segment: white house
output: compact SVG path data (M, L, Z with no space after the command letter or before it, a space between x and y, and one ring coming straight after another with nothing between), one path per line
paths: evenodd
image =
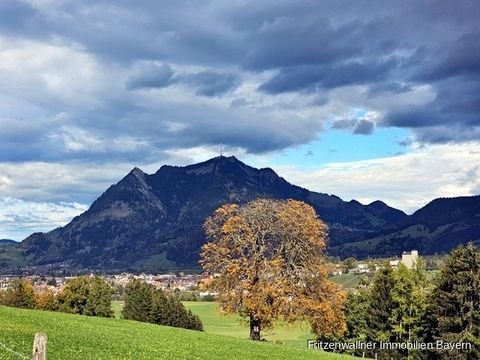
M413 250L410 252L403 252L402 257L402 262L407 268L412 269L415 265L417 261L418 257L418 252L417 250Z

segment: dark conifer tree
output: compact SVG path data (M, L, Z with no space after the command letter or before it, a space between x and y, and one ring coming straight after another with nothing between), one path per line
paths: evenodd
M469 351L465 349L450 351L431 351L425 356L429 359L480 359L480 252L470 243L466 246L461 246L454 250L446 260L436 281L436 286L429 298L429 302L424 320L424 326L425 342L432 342L441 341L453 343L471 343L473 348Z
M124 307L122 311L122 317L125 319L146 322L153 322L154 317L152 313L153 307L153 290L150 285L142 281L135 279L130 281L125 290L126 294Z
M369 299L366 309L366 316L365 320L367 341L379 343L379 341L388 342L394 341L395 337L390 317L396 305L392 299L391 293L395 286L392 268L388 265L377 272L370 290ZM378 352L378 359L389 359L395 355L388 351ZM373 353L368 355L374 355Z
M171 315L169 309L167 296L161 291L154 291L153 294L152 313L153 319L153 323L165 325L169 325L169 320Z
M202 331L203 326L199 318L188 310L185 307L174 295L166 295L164 292L155 290L153 286L138 280L132 280L128 285L126 289L126 295L124 308L122 314L124 319L134 320L170 326Z

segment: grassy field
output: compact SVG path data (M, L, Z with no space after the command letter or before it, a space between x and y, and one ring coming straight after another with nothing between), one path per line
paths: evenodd
M357 287L363 277L368 276L367 274L341 274L343 275L338 275L330 277L330 280L336 283L341 285L346 289L352 289Z
M121 317L121 310L122 312L124 302L122 301L112 301L112 309L114 312L114 314L115 318L120 319Z
M48 336L48 360L79 359L85 360L158 359L250 359L307 359L330 360L351 358L310 350L304 350L268 343L256 342L213 334L208 332L199 332L117 319L107 319L32 310L17 309L0 306L0 360L8 360L29 359L34 335L38 331L46 332Z
M243 339L247 339L249 335L249 327L244 323L242 323L239 316L226 316L219 313L214 302L184 302L184 305L194 313L198 315L203 322L205 331L209 333L225 335ZM283 344L300 348L306 348L308 339L314 338L314 335L310 333L310 329L308 324L298 325L279 324L274 329L262 332L262 336L269 341Z
M187 301L182 303L193 312L199 316L203 323L205 332L209 333L229 336L241 339L247 339L249 335L249 330L247 325L241 322L240 317L235 315L229 316L222 315L217 311L215 302ZM305 349L307 345L307 340L315 337L310 332L308 324L298 325L279 324L274 329L262 332L262 337L266 338L269 342L273 342L298 348ZM113 301L112 307L117 318L120 318L123 303L119 301Z

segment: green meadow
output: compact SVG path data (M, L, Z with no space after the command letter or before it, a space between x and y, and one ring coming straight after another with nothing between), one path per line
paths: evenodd
M229 336L218 335L210 331L200 332L126 320L101 318L35 310L16 309L0 306L0 360L28 359L31 353L34 334L38 332L45 332L48 336L48 360L76 359L89 360L113 360L132 359L139 360L166 359L170 360L181 359L280 359L303 359L331 360L352 358L332 354L286 346L276 345L270 342L254 342ZM215 328L220 329L221 324L210 324L210 329Z
M338 284L343 286L346 289L353 289L357 287L363 277L369 276L365 274L343 274L341 275L331 276L330 280Z
M205 332L215 334L226 335L242 339L247 339L249 335L249 325L242 321L240 317L236 315L225 315L220 313L215 302L193 302L183 302L186 307L199 316L203 323ZM315 337L310 331L308 324L297 325L281 324L281 323L272 329L262 332L262 337L269 341L305 349L307 346L307 340Z
M191 301L186 301L182 303L195 314L199 316L204 326L204 331L208 333L229 336L241 339L248 339L249 333L248 325L237 315L225 315L220 313L215 302ZM307 340L315 337L310 331L308 324L297 324L293 325L280 323L272 329L262 332L262 337L271 342L303 349L307 348ZM112 307L117 318L121 318L121 310L124 304L119 301L113 301Z

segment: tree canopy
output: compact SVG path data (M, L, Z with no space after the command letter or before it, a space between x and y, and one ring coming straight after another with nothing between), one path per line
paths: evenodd
M81 276L69 280L64 288L57 298L59 306L59 310L63 312L92 316L109 317L113 317L113 312L111 308L111 300L112 290L109 284L103 279L97 276L93 277L87 276Z
M3 293L3 295L0 291L0 304L13 307L24 308L34 308L36 303L35 295L34 290L32 284L28 280L24 279L17 279L12 281L8 290Z
M429 297L429 302L424 319L424 338L426 342L440 341L462 343L470 343L473 348L467 351L463 349L450 351L431 351L428 358L441 359L461 358L466 359L480 359L480 251L471 244L466 246L459 246L447 258L436 280L436 285Z
M218 293L218 300L223 311L227 313L238 313L250 321L250 339L260 340L260 330L272 326L276 319L281 319L289 322L308 319L316 333L323 337L336 337L345 330L343 308L346 296L340 287L327 279L327 271L324 262L324 254L327 238L327 226L320 220L312 207L302 202L293 200L280 201L263 199L258 199L241 206L230 203L217 209L213 215L206 220L204 226L209 242L203 246L200 263L206 272L214 275L212 286Z

